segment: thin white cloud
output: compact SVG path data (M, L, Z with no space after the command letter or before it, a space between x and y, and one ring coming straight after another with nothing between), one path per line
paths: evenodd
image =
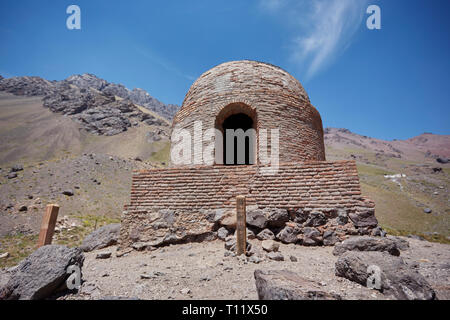
M190 75L183 72L178 68L164 58L163 58L149 49L148 48L144 49L140 47L136 47L136 51L140 54L154 63L158 64L160 66L168 71L173 73L179 76L187 79L193 82L196 78Z
M261 8L270 12L275 12L282 8L286 3L288 1L284 0L260 0L260 4Z
M361 24L367 5L367 0L299 0L295 1L283 0L261 0L260 5L268 12L279 15L282 19L288 21L293 34L292 41L290 48L290 59L306 70L306 77L310 78L329 64L350 45L352 39Z

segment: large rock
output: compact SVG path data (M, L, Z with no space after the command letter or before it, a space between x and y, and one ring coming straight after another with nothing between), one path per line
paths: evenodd
M277 228L282 227L289 221L289 214L287 210L285 209L281 209L275 208L277 209L267 209L267 218L268 226L271 227Z
M306 246L314 246L321 245L323 240L320 231L315 228L311 227L306 227L304 228L303 229L303 233L302 244Z
M339 300L341 296L325 292L321 286L317 283L302 277L299 275L293 272L285 270L275 271L269 271L255 270L254 274L258 296L259 300Z
M20 264L4 288L0 289L0 299L6 299L11 300L15 299L26 300L34 300L43 299L50 296L58 289L62 289L66 288L65 280L68 278L67 267L72 265L83 266L84 258L82 251L78 248L70 248L60 245L48 245L39 248L24 260Z
M399 256L400 252L395 241L387 238L376 237L366 236L355 236L357 237L352 237L342 242L335 245L333 252L333 254L337 256L342 254L348 251L382 251L390 253L392 255Z
M279 243L276 242L272 240L266 240L262 241L262 245L261 243L263 249L268 252L275 252L279 250Z
M257 239L262 240L273 240L275 239L275 235L274 234L271 230L267 229L264 229L256 235Z
M246 221L247 225L261 229L263 229L267 226L268 222L265 211L261 209L254 209L256 210L251 210L247 212L246 217Z
M289 226L287 226L281 230L277 235L276 238L284 243L288 244L291 243L295 243L298 241L298 237L297 237L300 232L300 230L296 228Z
M80 248L86 252L92 251L97 249L101 249L109 246L117 244L119 236L120 230L120 224L109 224L98 229L88 235L84 239L82 244Z
M384 252L361 252L349 251L340 256L335 265L335 272L336 276L343 277L360 284L364 286L368 286L368 280L374 279L371 270L379 269L379 281L377 286L377 281L373 282L374 288L389 296L402 300L433 300L437 297L434 291L426 280L418 271L411 268L399 257L393 256Z
M354 212L349 214L349 216L354 225L359 228L366 227L375 227L379 224L375 216L375 212L374 209L366 209L366 210Z
M305 224L305 226L310 227L316 227L321 226L327 223L327 219L325 215L323 213L319 212L312 212L309 216Z

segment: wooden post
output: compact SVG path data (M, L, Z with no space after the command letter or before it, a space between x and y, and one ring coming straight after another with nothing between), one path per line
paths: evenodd
M237 237L236 242L237 255L241 255L246 253L246 244L247 240L246 231L246 201L245 196L237 196L236 201L237 222L236 225L236 233Z
M45 245L51 244L52 240L59 210L59 206L56 204L48 204L42 222L39 237L38 244L38 248Z

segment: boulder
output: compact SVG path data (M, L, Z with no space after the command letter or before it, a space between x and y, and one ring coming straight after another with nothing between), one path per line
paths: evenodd
M400 300L432 300L436 299L436 295L433 289L421 274L416 270L404 263L403 259L389 254L385 252L361 252L349 251L340 256L335 265L335 272L336 276L343 277L360 284L364 286L368 286L368 284L373 288L378 290L382 293ZM380 279L374 281L372 279Z
M323 244L326 246L332 246L339 242L340 240L334 231L325 231L323 235Z
M222 212L223 211L218 211L218 215L216 212L216 216L220 215L220 219L219 217L218 220L220 224L221 225L231 229L235 229L236 227L237 219L236 215L236 210L234 209L229 209L229 210Z
M308 212L305 211L300 208L293 210L290 212L290 216L292 220L296 223L302 224L302 223L306 222L306 221L308 217Z
M280 244L272 240L266 240L262 241L262 247L265 251L270 252L275 252L279 250L279 245Z
M379 224L375 216L375 212L374 209L365 209L367 210L354 212L349 214L349 216L354 225L359 228L364 227L375 227Z
M267 253L267 255L266 255L270 260L279 261L284 261L284 256L279 252L272 252L274 251Z
M275 236L273 232L269 229L264 229L256 235L257 239L262 240L274 240L275 238Z
M394 241L398 249L402 251L408 250L410 246L408 241L399 237L393 236L387 236L388 239Z
M277 235L276 238L284 243L288 244L291 243L296 243L298 240L299 229L289 226L287 226L281 230Z
M266 215L264 210L260 209L254 209L256 210L251 210L247 212L246 217L246 221L247 225L261 229L263 229L267 226L268 222Z
M229 232L226 228L222 227L218 229L217 234L219 239L224 240L229 236Z
M101 249L109 246L117 244L119 236L120 230L120 224L109 224L98 229L91 233L85 237L82 244L80 248L86 252L92 251L97 249Z
M323 240L320 231L315 228L311 227L306 227L304 228L303 229L303 239L302 244L306 246L314 246L321 245Z
M284 227L285 223L289 221L289 214L287 210L285 209L280 209L276 208L278 209L267 209L267 223L269 227L279 228L280 227Z
M339 295L325 292L319 284L303 277L293 272L285 270L276 271L276 270L265 271L259 270L255 270L254 275L259 300L339 300L341 299Z
M386 238L375 237L367 236L358 236L347 239L340 243L335 245L333 252L334 255L338 256L348 251L376 251L387 252L392 255L399 256L400 252L396 244L393 240Z
M323 213L319 212L312 212L309 216L305 224L305 226L310 227L316 227L321 226L327 223L327 219Z
M58 289L67 289L65 281L68 277L67 268L72 265L76 265L81 268L83 266L84 258L82 251L78 248L70 248L60 245L48 245L39 248L20 263L17 269L13 274L5 287L0 290L0 299L4 299L37 300L46 298L52 295Z

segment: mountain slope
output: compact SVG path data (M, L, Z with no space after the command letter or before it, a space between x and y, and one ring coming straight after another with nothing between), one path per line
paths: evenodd
M357 162L363 193L375 201L376 205L376 215L383 227L387 228L392 232L407 234L413 233L445 240L450 234L450 214L448 192L450 184L450 164L443 164L436 161L438 157L447 157L450 153L450 135L436 135L428 133L406 140L386 141L356 134L346 129L326 128L325 133L325 139L327 160L352 159ZM428 214L423 211L428 208L433 212ZM404 176L393 176L399 174Z

